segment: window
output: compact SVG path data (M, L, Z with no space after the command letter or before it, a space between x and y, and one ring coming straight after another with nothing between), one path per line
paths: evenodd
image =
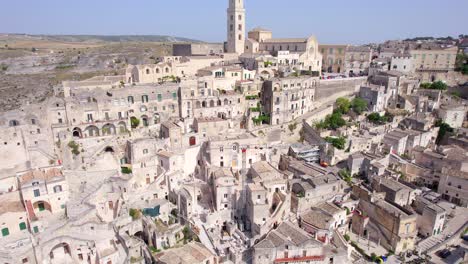
M62 186L60 185L55 186L53 187L54 193L57 193L62 191Z
M177 93L175 92L172 93L173 100L177 100Z
M34 197L39 197L40 195L40 190L38 189L36 189L32 192L34 192Z
M25 230L26 228L26 223L25 222L21 222L20 224L19 222L19 226L20 230Z
M39 231L39 228L36 226L33 227L33 232L36 233L40 232Z
M148 69L146 69L146 74L150 74L150 70Z
M3 228L2 231L2 236L4 237L9 235L9 229L7 228Z
M148 149L144 149L143 152L143 154L148 154Z
M128 103L133 104L134 102L134 97L132 96L128 96L127 101L128 99Z
M22 263L28 263L28 258L23 258L22 261Z
M143 95L142 98L142 103L147 103L149 100L148 95Z
M162 100L162 95L160 94L157 95L157 99L160 103Z
M37 124L36 123L36 120L35 119L31 119L32 126L33 125Z
M87 114L87 118L88 122L92 122L93 121L93 117L92 114Z

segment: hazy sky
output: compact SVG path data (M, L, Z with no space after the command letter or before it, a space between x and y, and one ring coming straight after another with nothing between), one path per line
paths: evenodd
M455 36L462 33L468 34L468 0L314 0L245 0L247 12L247 29L260 26L273 30L274 37L302 37L316 35L320 43L363 43L419 36ZM0 13L0 33L52 34L141 35L169 35L209 41L225 41L226 27L225 23L227 0L52 0L18 0L8 1L4 0L1 4Z

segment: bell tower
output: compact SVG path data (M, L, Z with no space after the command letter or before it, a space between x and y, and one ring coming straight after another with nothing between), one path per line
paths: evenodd
M244 53L245 39L245 17L244 0L229 0L229 7L227 10L227 52L240 54Z

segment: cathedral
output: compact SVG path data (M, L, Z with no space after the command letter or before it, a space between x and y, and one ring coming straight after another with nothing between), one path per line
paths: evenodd
M257 57L263 55L270 55L276 58L272 60L277 60L277 64L287 65L294 64L294 70L303 70L315 72L320 72L322 67L322 55L319 51L317 39L313 36L302 38L273 38L272 31L258 27L251 30L246 37L245 30L246 12L243 0L229 0L229 6L227 10L227 34L226 53L235 53L243 57Z

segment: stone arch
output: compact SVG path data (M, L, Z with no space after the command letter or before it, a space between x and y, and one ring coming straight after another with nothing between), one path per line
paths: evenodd
M224 105L228 105L229 104L229 100L226 98L225 97L223 104Z
M219 99L217 102L217 106L221 106L222 105L222 101Z
M89 137L96 137L100 135L99 130L99 128L93 125L86 127L85 130L85 134Z
M202 102L198 101L196 103L196 108L201 108L201 103Z
M116 134L116 128L113 124L107 123L109 124L105 124L102 128L102 135L104 136L108 135L112 135Z
M104 152L114 153L115 152L113 147L112 146L108 146L104 148Z
M216 106L215 105L215 104L214 100L210 100L209 106L212 107Z
M72 136L75 138L82 138L83 136L82 130L80 128L76 127L72 130Z
M50 249L47 253L48 253L48 257L52 260L52 259L66 255L69 255L71 258L71 248L69 244L65 242L60 242L62 243L57 244Z
M52 212L51 206L48 202L40 200L33 203L33 210L36 212L40 212L48 210L46 211Z
M206 101L202 101L202 107L205 108L207 107L207 102Z
M126 128L127 124L124 122L122 121L118 123L118 127L119 133L123 133L127 132L127 126Z

